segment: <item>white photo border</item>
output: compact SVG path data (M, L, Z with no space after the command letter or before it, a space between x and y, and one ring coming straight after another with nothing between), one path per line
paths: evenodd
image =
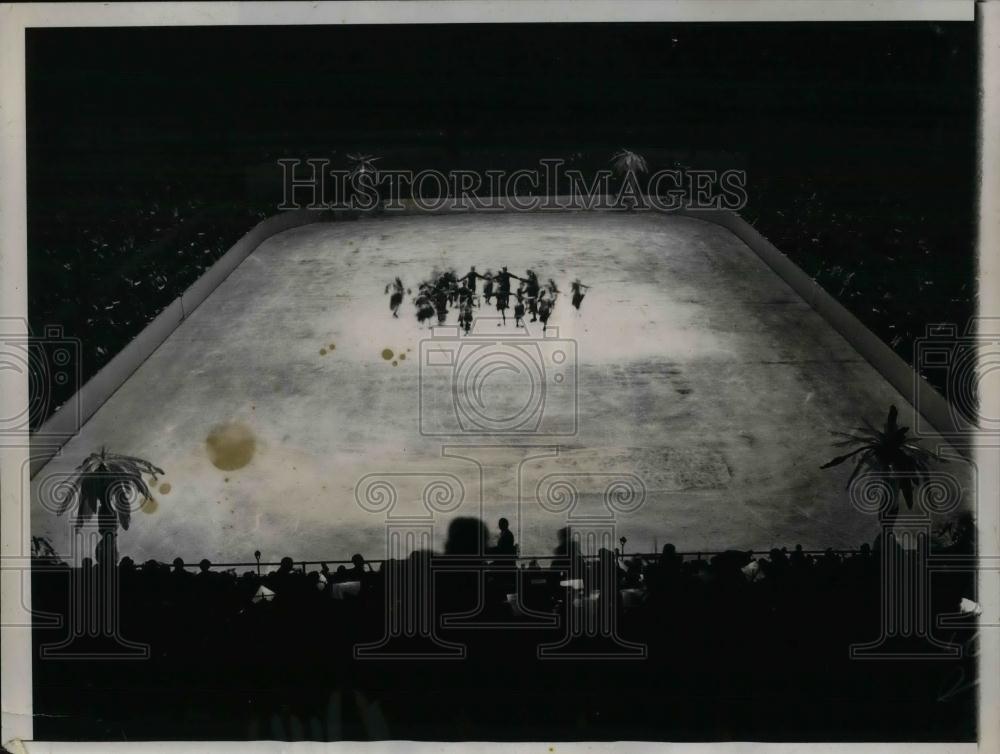
M1000 316L1000 34L1000 0L633 0L375 0L358 2L286 2L42 3L0 5L0 317L27 318L25 32L27 28L164 26L604 22L734 22L958 21L978 24L981 60L979 144L980 171L978 240L980 316ZM239 752L243 754L375 751L416 753L450 751L516 752L527 751L592 752L678 751L702 752L708 749L735 752L782 751L839 752L869 751L918 753L1000 751L1000 570L979 569L979 593L987 629L980 633L979 744L675 744L628 742L590 744L541 742L536 744L373 742L292 743L274 742L103 742L89 743L32 741L31 629L8 627L30 604L30 583L21 577L30 562L30 525L27 513L28 492L20 471L30 455L26 447L0 447L0 622L2 742L9 751L36 754L119 752ZM978 445L979 501L1000 501L1000 445ZM980 556L1000 559L1000 505L980 505ZM29 400L26 375L0 371L0 413L20 410ZM1000 416L1000 392L982 395L984 415Z

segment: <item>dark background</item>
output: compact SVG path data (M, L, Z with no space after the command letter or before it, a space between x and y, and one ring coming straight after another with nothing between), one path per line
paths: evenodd
M647 155L652 171L679 162L693 168L746 168L750 201L744 215L900 353L910 359L913 341L931 321L964 323L975 310L974 203L976 104L976 37L973 23L689 24L182 28L29 30L27 36L30 315L35 332L53 322L81 341L84 378L98 369L274 205L247 194L246 171L283 157L330 157L335 167L348 167L346 152L379 154L381 168L534 168L543 157L561 157L585 172L607 167L611 154L624 146ZM50 387L55 395L35 423L68 396L71 385Z

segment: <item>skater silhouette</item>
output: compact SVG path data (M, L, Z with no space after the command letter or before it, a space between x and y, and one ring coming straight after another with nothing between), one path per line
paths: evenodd
M418 294L414 300L417 311L416 314L418 321L421 325L432 318L435 312L432 297L433 291L429 283L424 282L419 285Z
M537 302L540 291L540 285L536 273L530 269L526 271L523 286L527 300L527 304L528 310L531 315L531 322L537 321Z
M485 274L481 276L484 282L483 291L484 299L487 304L490 303L494 293L494 279L490 270L487 270Z
M394 318L398 318L398 310L402 302L405 289L400 277L396 277L393 283L387 285L384 293L389 294L391 288L392 292L390 299L390 309Z
M437 288L445 294L447 305L455 306L458 296L458 279L453 271L445 271L438 279L437 284Z
M579 310L585 295L584 289L589 289L589 287L581 283L579 279L577 279L571 284L572 292L572 304L575 309Z
M496 280L498 286L499 292L509 296L511 291L510 288L512 278L519 280L525 280L509 272L507 267L503 266L501 272L497 273Z
M459 324L467 336L470 333L474 319L473 309L476 305L476 297L470 289L466 288L461 288L459 294Z
M433 304L439 325L445 324L447 317L449 303L451 298L449 289L443 285L439 285L434 289L433 300Z
M446 324L450 308L457 308L458 324L466 334L470 334L475 312L483 300L492 304L493 298L501 320L497 327L506 325L506 314L511 305L512 296L516 298L514 305L514 322L516 327L526 327L524 315L530 312L532 323L541 319L545 332L561 292L555 280L549 277L543 286L536 271L527 269L523 277L511 272L505 265L495 274L488 270L481 275L473 264L467 273L459 277L454 270L434 271L430 277L419 284L417 294L413 299L418 321L421 325L435 319L440 326ZM404 294L410 294L399 276L384 289L390 296L390 311L397 318ZM579 310L588 287L576 279L572 284L572 302L575 309ZM478 279L483 281L482 299L477 295ZM521 282L512 293L512 279Z
M473 293L475 293L477 288L477 279L487 280L487 277L478 273L474 265L472 265L468 273L458 280L464 285L464 287Z
M547 323L551 315L554 304L554 301L545 295L545 291L544 290L538 301L538 317L543 325L542 331L545 332L547 328Z
M515 322L515 327L524 327L526 326L523 319L525 312L525 306L519 298L519 302L515 304L514 310Z
M496 293L496 307L501 316L503 325L506 325L506 310L508 309L509 299L509 291L505 292L502 290ZM500 322L497 326L501 326Z

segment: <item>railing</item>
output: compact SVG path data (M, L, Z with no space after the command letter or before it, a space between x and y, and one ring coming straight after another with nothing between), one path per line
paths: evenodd
M564 554L528 555L511 555L489 554L480 556L466 555L448 555L436 553L429 554L438 561L463 560L463 566L478 561L484 566L495 566L499 563L508 564L512 562L523 563L562 560L572 557L579 557L585 560L597 560L599 556L595 554L574 556ZM723 554L737 552L759 554L765 556L771 551L757 550L738 550L730 549L726 550L676 552L675 556L682 561L689 558L698 560ZM209 561L209 568L213 570L223 570L239 568L281 568L281 562L260 561L216 563ZM353 565L353 560L331 559L329 560L292 560L293 567L300 568L304 573L311 566L320 567L325 564L329 566ZM838 555L857 555L861 549L832 549L813 550L781 551L789 558L797 553L810 556L823 555L830 553ZM630 560L637 557L644 561L657 560L662 557L662 553L647 553L643 552L627 553L616 552L615 557L619 560ZM391 559L365 559L364 564L368 566L385 564ZM186 569L200 569L200 563L184 563L182 567ZM174 567L173 563L162 561L155 561L160 565ZM394 559L404 563L406 559Z

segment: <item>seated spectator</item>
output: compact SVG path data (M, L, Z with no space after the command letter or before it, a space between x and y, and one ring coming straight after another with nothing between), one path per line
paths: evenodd
M356 553L351 557L352 567L348 573L348 580L352 580L361 582L365 581L367 572L366 569L366 562L362 555Z
M471 517L459 517L452 520L449 526L445 546L445 554L469 556L477 558L487 553L489 533L486 526L481 520Z
M516 555L517 549L513 534L510 530L508 518L500 518L498 522L498 527L500 531L496 546L491 549L492 553L499 556L510 556L510 558L502 558L506 561Z
M640 557L636 555L631 558L627 564L624 579L624 584L625 588L640 588L643 584L643 563Z
M646 568L646 583L651 590L659 594L666 593L675 587L680 577L682 564L682 557L677 554L676 547L669 543L664 545L656 563Z
M783 551L773 547L769 552L768 561L762 564L766 576L770 579L779 579L785 576L788 566L788 561Z
M569 526L558 529L557 535L558 541L557 546L553 553L556 557L551 561L550 568L554 570L564 571L566 578L581 578L584 573L584 562L579 550L578 542L572 538Z
M793 568L800 569L805 569L812 566L812 558L804 552L801 544L797 544L790 558L790 563Z

